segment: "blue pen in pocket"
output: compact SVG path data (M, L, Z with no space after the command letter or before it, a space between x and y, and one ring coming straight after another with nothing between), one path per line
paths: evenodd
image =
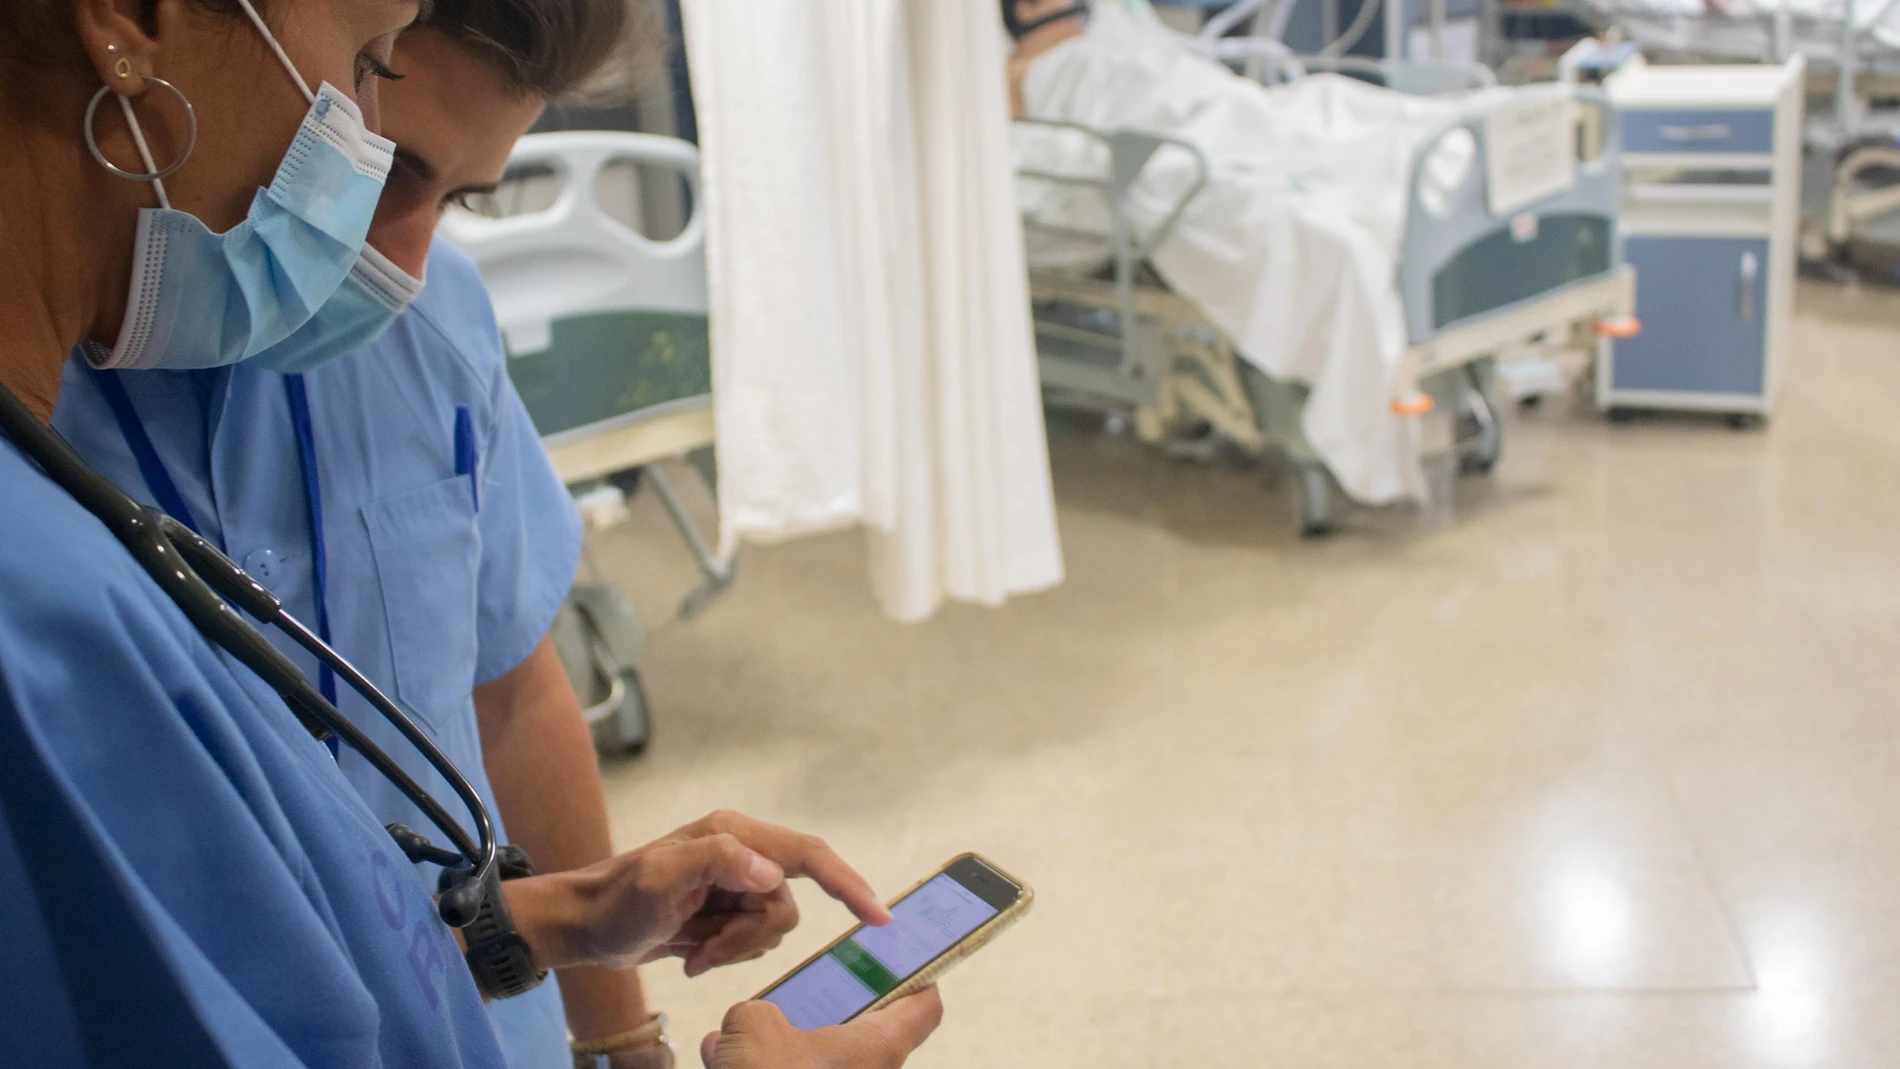
M466 404L457 404L455 414L454 433L455 475L469 477L472 503L477 512L480 507L480 496L479 449L474 429L471 408Z

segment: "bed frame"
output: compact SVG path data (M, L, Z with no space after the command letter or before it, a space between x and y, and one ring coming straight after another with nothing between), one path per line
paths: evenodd
M1140 130L1101 131L1071 123L1024 120L1096 139L1110 163L1107 176L1086 177L1024 169L1022 177L1094 190L1108 202L1112 221L1105 272L1030 271L1042 378L1047 390L1131 408L1141 437L1158 443L1183 424L1200 420L1248 451L1282 450L1291 462L1303 535L1329 534L1334 522L1333 481L1299 426L1306 388L1270 379L1240 357L1230 339L1161 283L1147 259L1169 236L1208 178L1208 160L1193 144ZM1467 471L1489 472L1502 445L1489 371L1496 356L1515 344L1541 338L1592 346L1599 323L1629 320L1633 304L1633 270L1623 265L1616 221L1620 193L1617 116L1606 95L1593 89L1575 91L1599 153L1579 163L1574 187L1503 217L1492 216L1485 197L1486 124L1481 110L1453 121L1423 143L1429 146L1458 126L1470 131L1479 149L1469 177L1441 215L1423 206L1423 151L1414 165L1396 285L1403 299L1409 343L1394 402L1421 408L1420 395L1430 395L1435 419L1449 420L1450 433L1441 434ZM1142 234L1127 210L1129 193L1157 152L1180 151L1196 162L1200 175L1160 224ZM1068 239L1105 237L1044 225L1025 217L1025 227Z
M515 144L502 186L513 195L529 189L547 203L493 204L491 215L453 210L443 220L441 234L475 260L493 299L513 381L561 480L576 489L605 482L626 491L651 486L695 560L703 580L679 606L682 619L700 613L735 580L735 562L717 556L673 485L661 461L684 456L710 482L714 424L707 318L705 232L696 147L676 138L632 133L585 131L529 134ZM651 718L639 672L646 631L628 599L607 584L578 582L552 627L556 645L603 749L637 753L646 744ZM695 208L678 235L663 241L651 240L609 214L599 201L602 177L623 164L676 174L687 183Z

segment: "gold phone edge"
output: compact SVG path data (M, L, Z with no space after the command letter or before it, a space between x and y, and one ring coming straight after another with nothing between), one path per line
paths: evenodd
M1012 926L1029 912L1035 897L1033 888L986 857L971 850L956 855L891 899L889 905L909 895L964 858L974 858L1017 886L1022 892L1016 903L990 919L913 977L859 1012L859 1015L875 1011L929 986L956 964L964 960ZM852 934L847 931L775 980L753 997L754 1001L761 999L785 980L827 954Z

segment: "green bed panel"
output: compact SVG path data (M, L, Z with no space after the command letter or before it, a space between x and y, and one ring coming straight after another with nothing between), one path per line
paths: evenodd
M662 312L612 312L564 319L553 323L550 348L508 360L509 373L542 437L550 436L675 402L710 396L712 386L706 317Z
M1562 213L1539 217L1535 235L1521 241L1508 224L1469 244L1433 275L1433 326L1439 328L1546 293L1567 283L1601 274L1609 269L1613 242L1612 221L1604 216L1582 213Z

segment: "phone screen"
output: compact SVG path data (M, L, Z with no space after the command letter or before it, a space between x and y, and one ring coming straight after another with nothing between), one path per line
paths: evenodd
M805 1030L844 1023L905 982L1000 912L1000 906L978 895L953 876L968 858L927 881L892 906L893 922L881 928L860 926L826 953L778 983L761 997L779 1006L793 1026ZM982 866L993 881L995 872Z

